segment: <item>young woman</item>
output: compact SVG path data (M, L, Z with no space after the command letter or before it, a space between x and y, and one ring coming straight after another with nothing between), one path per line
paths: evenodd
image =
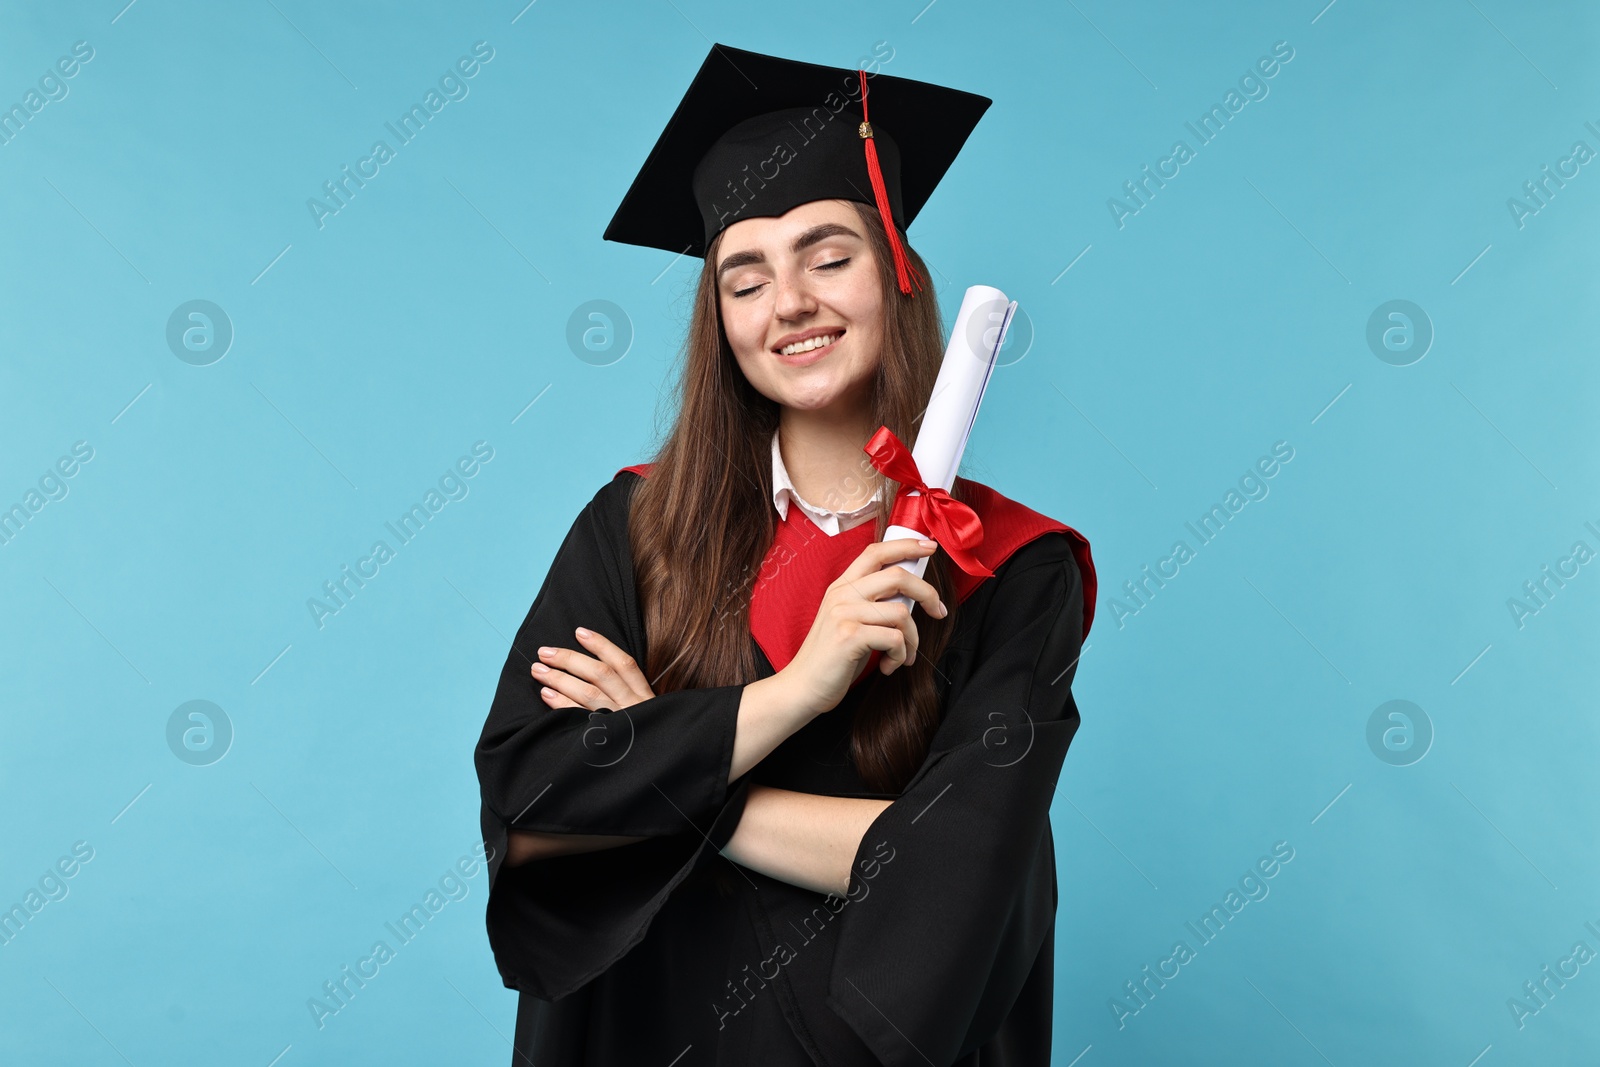
M902 235L988 101L883 75L870 82L874 113L905 109L901 125L942 143L934 148L864 126L866 80L836 109L822 91L850 73L716 46L607 235L659 246L686 238L661 222L690 203L688 247L703 255L673 428L652 463L622 469L577 516L512 647L475 756L492 859L488 932L505 985L520 990L515 1064L1048 1065L1056 882L1048 806L1079 717L1069 689L1094 606L1094 575L1086 541L1070 528L965 478L951 490L983 528L958 569L932 541L881 539L899 486L879 469L884 428L912 443L945 347L924 265ZM811 127L794 107L834 112L731 207L727 192L751 155ZM924 579L891 564L928 557Z

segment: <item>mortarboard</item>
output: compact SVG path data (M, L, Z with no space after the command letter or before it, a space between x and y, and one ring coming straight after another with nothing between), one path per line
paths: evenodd
M702 257L715 234L742 218L779 216L798 205L820 199L842 199L872 204L883 215L902 293L920 284L888 219L904 231L921 210L992 100L982 96L916 80L799 62L714 44L604 233L604 239Z

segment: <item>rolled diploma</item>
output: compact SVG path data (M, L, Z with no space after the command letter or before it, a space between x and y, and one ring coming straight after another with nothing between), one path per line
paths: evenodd
M948 490L954 481L1006 330L1018 304L996 288L977 284L966 290L912 454L927 485ZM885 531L884 540L928 537L927 532L891 524ZM921 578L926 570L928 556L894 563ZM911 606L911 599L901 593L888 599Z

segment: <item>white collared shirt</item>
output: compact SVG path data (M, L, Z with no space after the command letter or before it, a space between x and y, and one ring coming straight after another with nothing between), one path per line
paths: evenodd
M775 431L772 441L773 487L773 502L781 521L786 519L790 502L797 504L819 529L831 537L874 518L876 506L882 495L881 488L874 492L873 497L856 509L845 511L832 511L817 507L804 500L795 490L782 459L779 441L779 433Z

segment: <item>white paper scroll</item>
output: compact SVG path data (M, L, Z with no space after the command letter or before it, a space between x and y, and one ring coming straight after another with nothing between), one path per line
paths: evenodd
M926 485L948 490L954 481L992 371L1017 304L996 288L979 285L968 288L953 328L928 407L923 415L921 428L911 452ZM930 533L891 524L885 531L884 540L928 537ZM927 566L927 556L894 564L922 577ZM891 599L910 606L911 598L898 594Z

